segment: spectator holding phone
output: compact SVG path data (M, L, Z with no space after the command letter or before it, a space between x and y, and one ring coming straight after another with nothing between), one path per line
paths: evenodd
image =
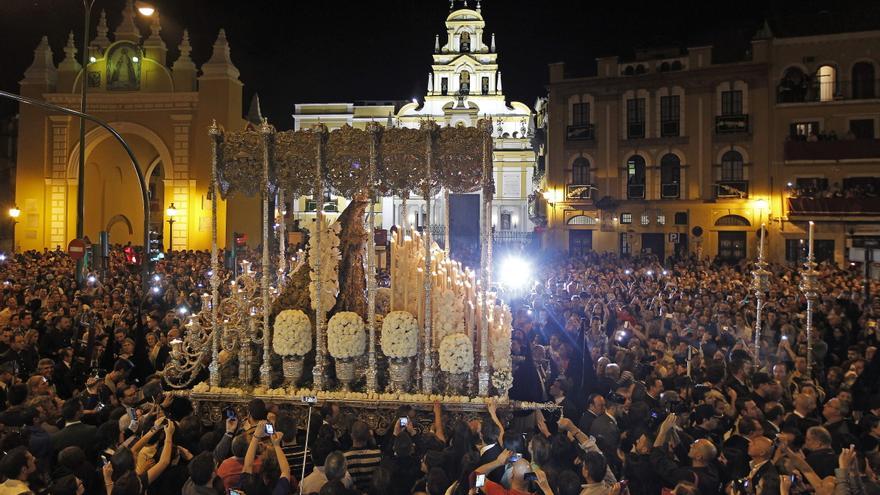
M267 493L274 495L288 495L291 490L291 475L289 465L281 446L282 432L275 431L272 424L265 421L259 421L256 426L245 455L243 468L238 485L246 494ZM258 445L262 442L269 442L271 449L271 453L267 450L262 465L260 475L254 474L254 462L257 456Z

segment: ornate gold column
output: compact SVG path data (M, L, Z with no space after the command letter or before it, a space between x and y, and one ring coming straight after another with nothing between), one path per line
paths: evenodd
M488 397L489 389L488 340L488 314L489 310L488 301L489 287L491 283L490 272L491 268L492 218L491 204L494 188L492 175L491 148L492 143L491 138L492 125L490 120L481 120L478 124L483 131L482 184L483 207L481 264L481 271L480 275L482 292L481 307L480 350L478 381L478 395Z
M432 121L424 125L426 145L426 175L422 192L426 206L426 218L423 237L425 254L424 259L423 284L425 301L424 306L425 315L424 320L424 349L422 379L422 393L427 394L433 393L433 376L434 378L432 335L432 301L431 244L432 244L431 231L432 164L433 156L433 143L435 127Z

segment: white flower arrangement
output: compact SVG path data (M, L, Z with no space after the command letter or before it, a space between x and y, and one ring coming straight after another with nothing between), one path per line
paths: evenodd
M498 369L493 372L491 378L492 383L500 394L506 393L513 385L513 377L511 371L508 369Z
M415 317L411 313L404 311L393 311L385 316L383 321L380 342L382 351L388 358L408 358L417 355L418 337L418 323Z
M309 352L312 348L312 330L311 323L307 315L302 310L283 310L277 316L274 323L273 348L276 354L283 356L303 356Z
M453 333L443 338L440 344L439 352L440 366L440 370L450 373L460 373L469 372L473 369L474 357L473 345L469 337L463 333Z
M489 342L490 364L493 370L505 370L509 371L511 368L511 349L512 317L509 308L505 305L494 305L492 312L490 313L489 332Z
M318 278L315 268L318 259L320 258L320 272L322 296L321 303L323 311L328 311L335 305L337 295L339 291L338 278L338 267L341 256L339 249L340 241L338 235L341 229L340 223L327 224L325 217L320 246L320 252L317 252L313 243L315 236L311 236L308 248L309 252L310 278L309 291L312 309L317 309L317 295L315 282Z
M335 358L342 359L352 358L360 356L364 353L366 346L366 335L364 329L364 322L358 314L346 311L337 313L329 320L327 328L328 350L330 355Z
M442 291L435 291L434 304L432 332L436 333L438 339L442 340L448 335L464 332L464 306L463 299L457 296L453 290L444 290Z

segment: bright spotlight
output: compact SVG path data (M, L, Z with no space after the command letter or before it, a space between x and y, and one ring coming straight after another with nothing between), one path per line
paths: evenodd
M625 272L626 275L628 275L632 273L632 270L628 269L626 269Z
M88 282L91 283L95 283L96 281L96 277L94 275L90 275L88 278Z
M653 276L653 273L655 273L651 270L649 270L645 273L649 276Z
M524 287L531 281L531 266L523 259L511 257L503 260L501 264L500 281L506 287L515 289Z
M663 270L662 273L664 275L668 275L668 271L667 270Z
M0 254L0 261L5 261L6 259L6 255L4 254Z
M155 276L154 274L153 280L157 282L160 281L161 278L160 275L156 274Z
M189 310L185 307L180 307L178 311L179 311L179 313L183 315L187 314Z
M154 287L153 286L152 291L154 294L158 294L160 292L160 288L158 287Z

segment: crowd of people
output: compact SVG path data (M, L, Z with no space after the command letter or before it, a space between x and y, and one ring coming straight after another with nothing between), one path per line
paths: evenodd
M106 272L75 284L73 262L63 252L21 253L0 262L4 307L0 313L0 495L27 493L132 495L150 493L280 495L290 493L330 495L613 494L815 493L820 494L880 493L880 405L876 283L865 286L859 273L827 264L820 265L821 294L812 317L813 331L807 340L805 306L796 269L774 264L756 347L757 324L748 264L722 265L690 258L663 266L651 257L618 258L612 255L543 258L535 285L512 298L514 378L510 399L550 404L542 411L520 411L490 403L487 416L469 421L452 416L438 402L429 421L408 406L400 408L389 431L377 431L336 404L321 404L308 425L287 405L251 400L245 410L227 409L217 425L197 415L188 399L163 389L160 372L188 314L198 311L211 274L208 252L179 252L158 263L144 293L137 267L126 265L122 251L112 251Z

